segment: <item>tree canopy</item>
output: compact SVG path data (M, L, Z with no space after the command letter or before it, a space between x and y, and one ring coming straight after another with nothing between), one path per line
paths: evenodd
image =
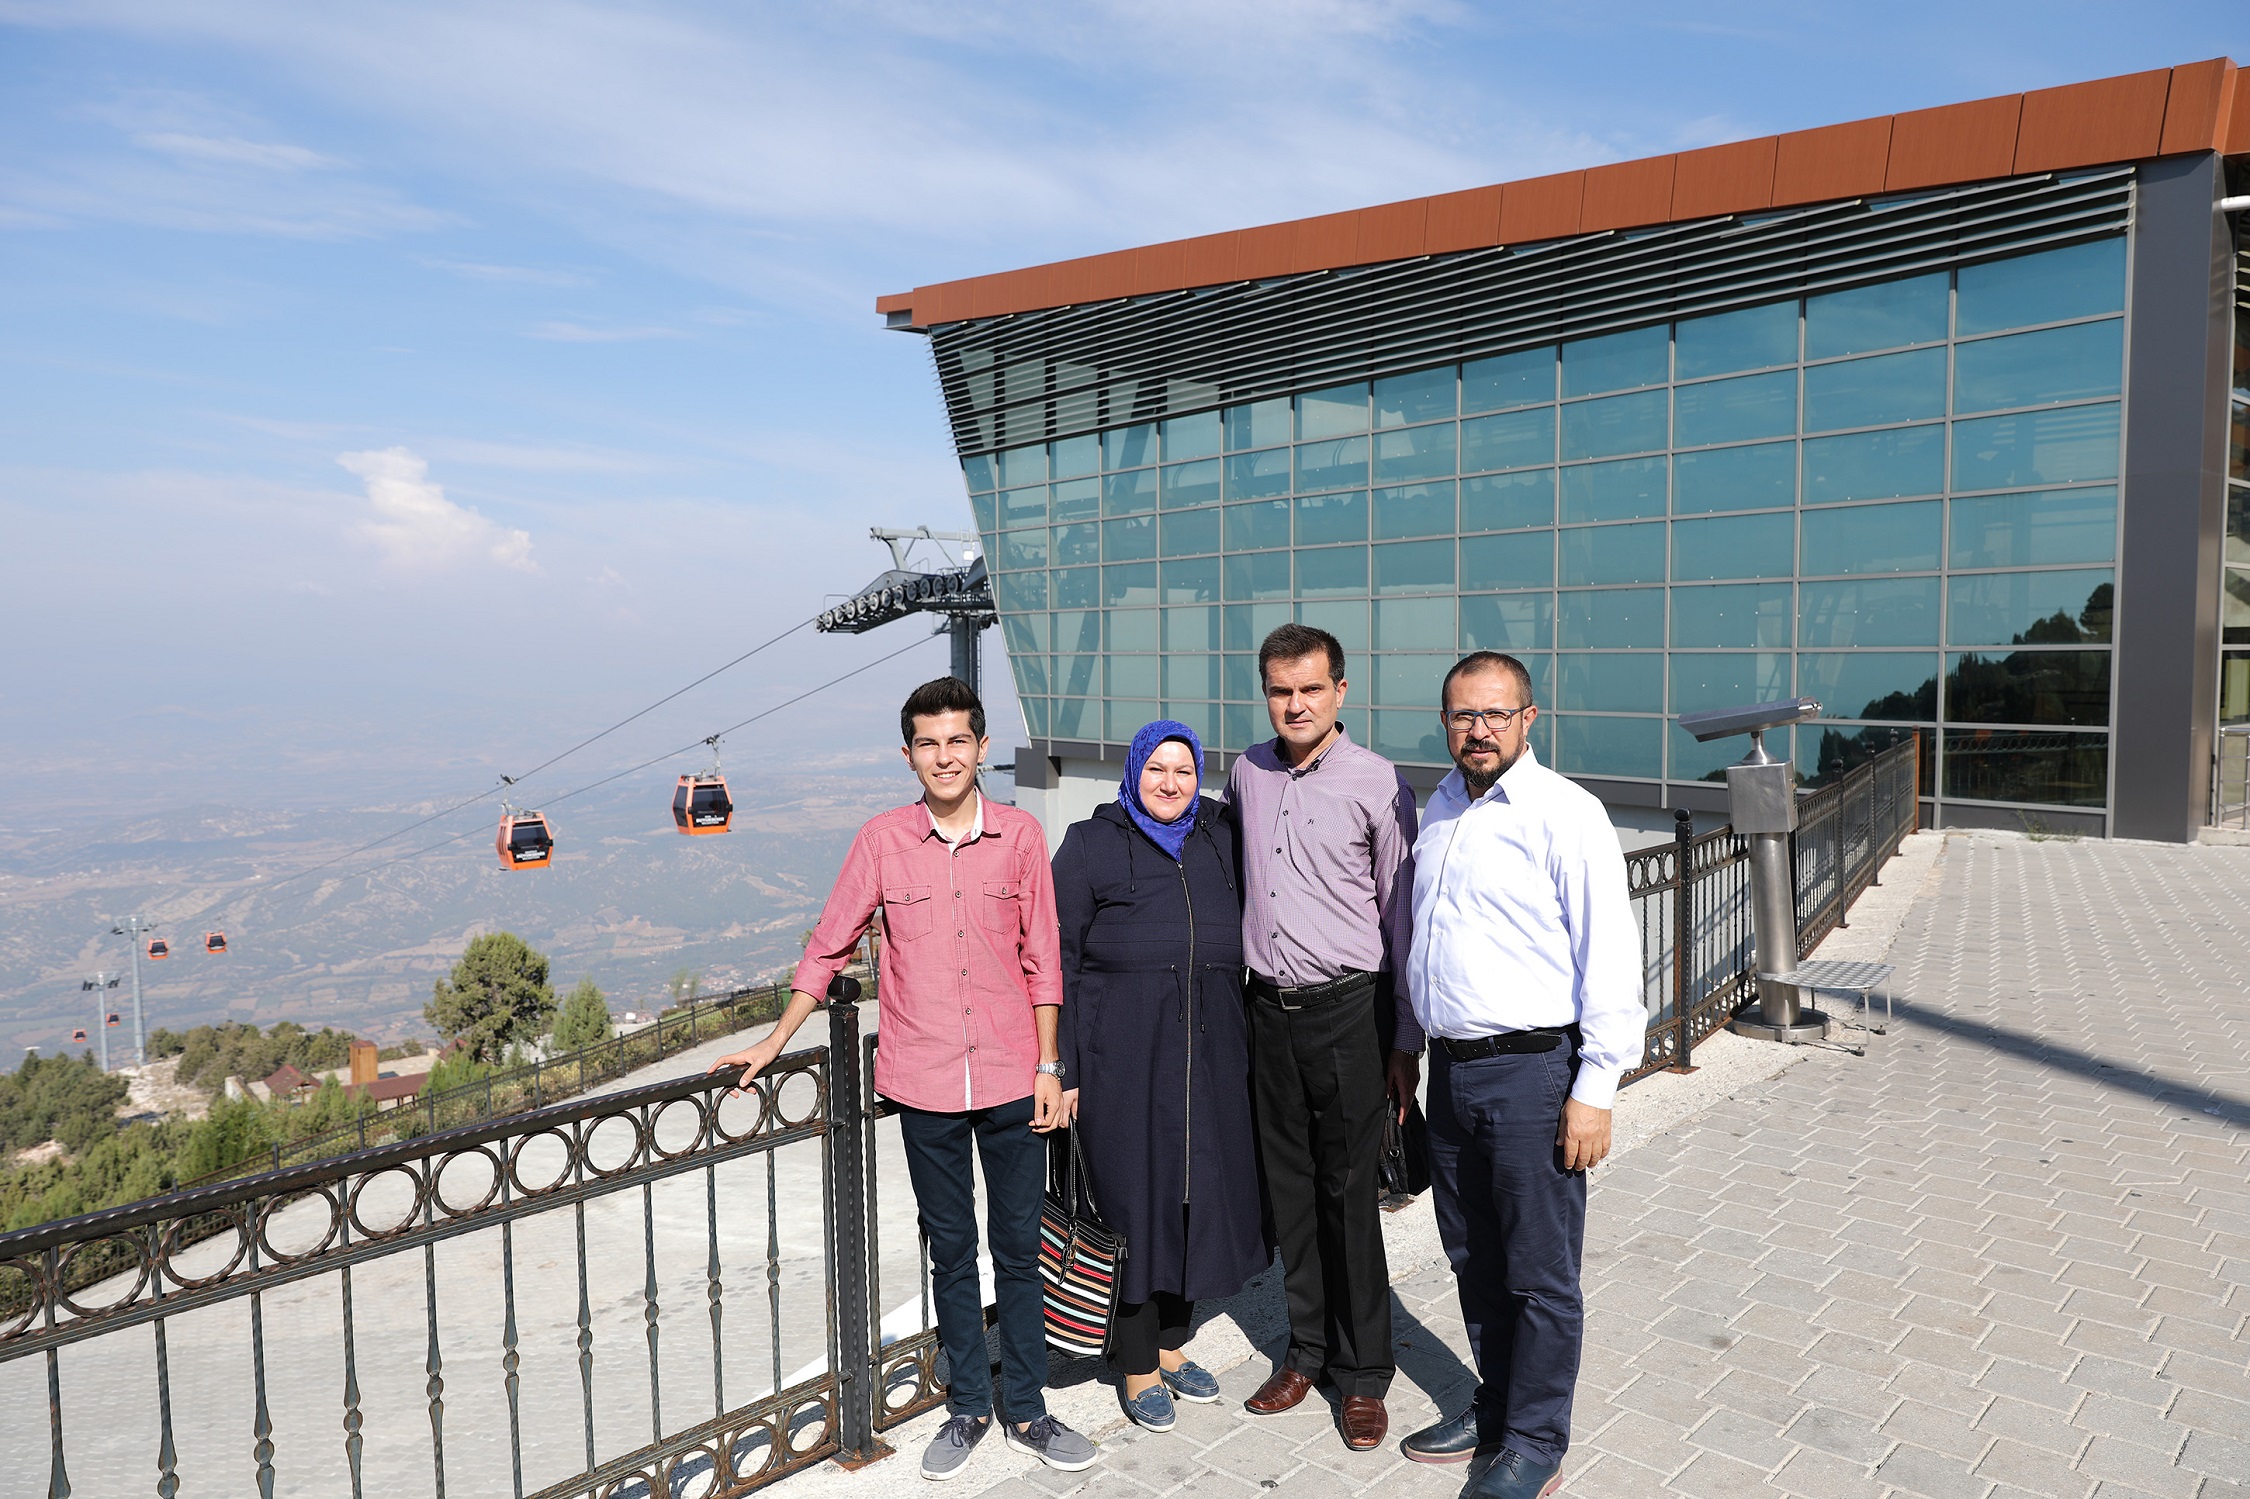
M555 1050L563 1052L573 1051L610 1039L614 1032L605 997L589 976L581 979L565 999L553 1028L552 1040Z
M124 1077L104 1073L90 1055L73 1058L67 1054L45 1059L29 1054L15 1073L0 1076L0 1149L16 1152L55 1138L74 1154L117 1132L116 1107L125 1101L129 1089Z
M434 981L432 1000L425 1006L424 1016L450 1042L459 1042L482 1063L496 1060L511 1043L529 1043L547 1031L556 1013L556 1000L549 982L549 960L511 932L494 932L472 939L448 978Z

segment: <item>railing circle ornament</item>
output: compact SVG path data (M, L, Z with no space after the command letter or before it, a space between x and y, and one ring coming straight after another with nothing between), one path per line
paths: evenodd
M59 1256L58 1279L64 1288L83 1275L100 1276L87 1289L111 1288L98 1300L88 1305L66 1290L55 1298L57 1309L76 1317L94 1317L133 1303L149 1283L153 1269L144 1239L135 1234L83 1241L66 1247Z
M336 1183L290 1197L275 1197L257 1205L257 1242L261 1255L268 1263L289 1265L322 1254L337 1238L345 1219L345 1198ZM311 1219L310 1204L315 1198L327 1207L325 1220L313 1220L321 1231L308 1241L290 1239L288 1234L298 1232L298 1224L287 1222L292 1209L300 1209L296 1216ZM277 1225L286 1225L278 1243L275 1231Z
M348 1200L347 1218L354 1234L363 1239L386 1239L411 1227L423 1214L429 1188L427 1177L428 1161L423 1161L382 1168L353 1182ZM384 1215L375 1222L368 1221L371 1211Z
M215 1286L226 1280L248 1258L251 1236L243 1222L249 1207L238 1205L209 1214L187 1214L166 1224L155 1256L158 1267L165 1280L184 1291ZM206 1275L181 1274L181 1257L191 1251L199 1251L231 1234L234 1241L222 1264ZM222 1218L225 1225L213 1234L199 1235L194 1230L214 1218Z
M457 1218L478 1213L498 1198L503 1179L503 1168L499 1156L488 1146L480 1145L450 1153L440 1160L432 1173L431 1193L435 1210L447 1218Z

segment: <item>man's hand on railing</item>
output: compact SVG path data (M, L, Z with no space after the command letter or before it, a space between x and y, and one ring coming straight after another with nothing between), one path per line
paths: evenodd
M732 1092L739 1097L755 1092L755 1078L780 1055L783 1043L778 1035L770 1035L765 1039L742 1051L720 1057L711 1064L706 1074L716 1073L731 1067L741 1067L743 1071Z

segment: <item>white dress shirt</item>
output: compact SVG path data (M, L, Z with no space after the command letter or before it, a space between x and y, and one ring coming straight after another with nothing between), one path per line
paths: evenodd
M1464 1040L1533 1028L1580 1025L1582 1040L1573 1097L1594 1107L1611 1108L1620 1076L1643 1057L1645 1022L1640 938L1631 913L1620 842L1599 799L1541 764L1528 747L1486 795L1472 802L1457 768L1432 795L1414 848L1413 932L1407 984L1414 1013L1429 1036Z

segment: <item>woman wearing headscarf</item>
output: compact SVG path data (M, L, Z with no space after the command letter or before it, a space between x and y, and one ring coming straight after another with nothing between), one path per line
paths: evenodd
M1205 1403L1218 1400L1218 1382L1184 1355L1195 1300L1232 1295L1271 1262L1263 1232L1251 1110L1239 884L1233 845L1214 807L1198 797L1203 750L1186 724L1160 720L1141 729L1130 746L1117 800L1070 828L1053 862L1065 987L1059 1045L1094 1204L1127 1243L1107 1357L1133 1421L1155 1432L1172 1429L1175 1398Z

